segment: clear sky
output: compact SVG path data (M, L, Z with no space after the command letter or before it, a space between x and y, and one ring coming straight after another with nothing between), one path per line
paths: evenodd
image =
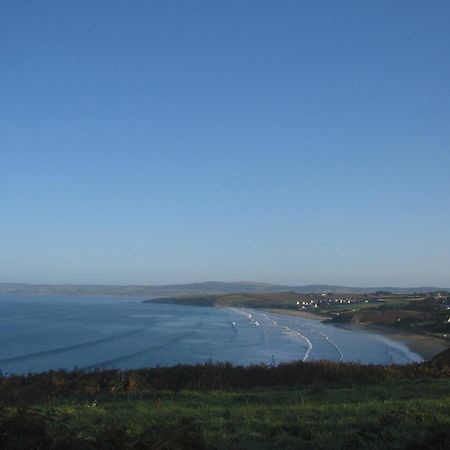
M282 283L331 283L351 285L430 285L450 287L450 8L449 0L293 0L178 0L95 0L1 0L0 9L0 281L152 284L215 280L253 280Z

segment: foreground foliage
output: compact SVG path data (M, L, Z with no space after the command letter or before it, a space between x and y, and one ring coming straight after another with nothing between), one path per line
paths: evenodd
M194 391L144 393L133 396L106 397L90 400L71 399L57 400L25 408L4 407L0 417L0 448L5 449L207 449L277 449L312 448L350 449L371 448L398 449L434 449L449 448L450 440L450 379L414 381L408 380L393 383L331 388L320 384L298 389L258 389L239 392L215 391L202 392Z
M101 450L186 449L319 449L450 449L450 373L446 357L434 362L407 366L368 366L322 362L314 363L296 362L273 367L269 366L234 367L229 364L190 366L129 371L67 372L62 371L31 375L0 378L0 448L8 450L43 449Z
M335 384L340 386L358 384L377 383L403 379L446 378L450 377L449 357L437 358L431 362L406 365L363 365L355 363L338 363L326 361L312 362L295 361L278 365L268 365L262 364L247 366L234 366L228 363L211 363L196 365L179 365L172 367L159 367L125 371L119 370L73 371L60 370L22 376L0 376L0 401L4 403L24 404L61 397L84 397L106 395L135 394L140 392L177 391L184 389L203 390L225 390L248 389L258 387L302 387L316 383Z

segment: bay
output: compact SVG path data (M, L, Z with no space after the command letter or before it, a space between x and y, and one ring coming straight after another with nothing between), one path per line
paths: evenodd
M280 315L260 310L233 308L218 308L142 303L142 299L91 297L57 297L2 295L0 299L0 370L5 374L20 374L57 369L137 368L224 361L244 365L258 363L276 364L293 360L316 360L349 361L378 364L402 364L421 361L421 357L407 348L404 344L392 341L378 334L344 329L301 318Z

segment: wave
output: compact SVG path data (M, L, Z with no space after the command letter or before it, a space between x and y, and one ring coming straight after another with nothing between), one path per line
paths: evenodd
M162 344L160 344L146 348L136 352L130 353L116 357L90 365L82 367L83 369L90 370L97 368L114 367L117 363L125 361L136 357L141 356L153 351L165 348L195 334L195 331L192 331L180 334Z
M419 355L415 353L408 348L402 343L392 341L384 336L371 334L367 336L367 338L385 347L385 353L391 358L391 362L396 362L396 355L401 354L401 356L405 358L411 362L423 362L423 358Z
M37 352L17 356L3 359L0 359L0 364L21 361L34 358L66 352L69 351L81 349L86 347L90 347L97 344L105 343L135 335L143 332L146 328L143 328L107 337L78 344Z
M306 341L307 345L306 352L303 358L302 357L302 361L306 361L308 358L313 347L313 346L310 340L305 336L301 333L296 330L293 330L287 326L283 326L282 328L287 331L293 333L297 334L299 336L304 340Z
M339 355L339 362L343 361L344 355L340 348L334 341L329 338L329 336L322 332L318 330L316 331L321 335L335 348Z

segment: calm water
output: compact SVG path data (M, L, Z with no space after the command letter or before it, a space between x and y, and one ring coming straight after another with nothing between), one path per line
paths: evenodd
M308 320L247 309L215 308L144 304L137 300L101 298L0 296L0 370L4 373L19 373L42 371L59 368L81 368L90 369L106 367L131 368L160 365L167 366L179 363L198 363L206 361L229 361L236 364L283 362L295 359L312 360L323 359L387 364L420 361L420 356L408 350L406 346L389 340L379 335L346 330Z

